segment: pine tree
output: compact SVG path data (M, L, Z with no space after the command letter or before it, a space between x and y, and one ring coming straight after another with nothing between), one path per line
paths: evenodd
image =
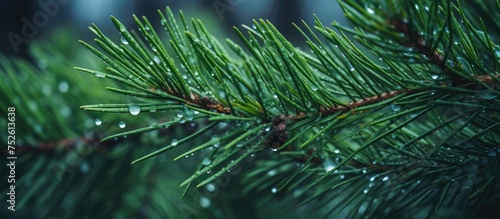
M106 65L105 69L87 53L75 52L76 69L97 77L86 77L80 73L64 74L68 69L59 65L67 60L70 54L58 56L41 69L21 61L2 58L1 66L8 76L1 93L13 98L1 102L2 112L6 116L8 107L17 106L19 133L31 133L17 150L24 153L19 161L20 181L24 187L19 192L19 208L32 209L17 216L62 217L233 218L304 217L319 216L330 218L468 218L494 216L500 199L499 132L500 34L500 1L398 1L338 0L346 16L353 24L353 29L334 23L330 26L317 19L314 28L304 23L295 25L309 48L296 48L268 21L256 19L251 27L234 28L240 42L215 40L200 20L186 20L181 12L177 19L169 8L158 13L164 31L156 30L147 18L134 17L138 27L135 32L111 17L122 39L116 40L108 37L94 24L90 29L96 36L95 43L80 42ZM65 80L56 84L60 95L55 95L41 83L33 82L33 87L22 86L23 80L40 77L41 72L49 72L47 81ZM92 123L99 125L104 121L112 121L128 131L123 131L115 124L106 137L92 133ZM29 101L32 94L42 91L55 97L39 106ZM49 58L51 53L41 49L55 46L34 46L35 56ZM46 165L47 161L58 163L55 179ZM93 88L102 88L120 94L112 97ZM54 124L49 130L40 130L39 122ZM67 111L81 102L83 111ZM90 125L84 129L73 127L86 121ZM50 114L59 114L56 121L47 121ZM67 91L75 98L64 98Z

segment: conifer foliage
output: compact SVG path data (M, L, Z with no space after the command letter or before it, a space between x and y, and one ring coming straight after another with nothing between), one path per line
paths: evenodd
M114 136L143 132L188 120L203 121L204 127L178 142L137 159L134 164L176 147L183 147L186 152L177 158L209 148L214 149L208 158L211 162L202 166L180 186L204 186L254 153L271 150L276 152L262 158L246 177L245 191L264 190L294 194L296 200L306 202L316 198L325 203L329 213L348 211L351 216L360 213L373 216L386 216L410 207L431 206L426 215L435 212L464 216L472 214L483 204L498 198L499 102L499 36L494 30L498 22L485 20L498 18L499 2L473 1L360 1L339 1L346 15L355 24L353 29L334 23L330 28L317 19L315 27L297 23L298 32L303 35L309 48L304 50L297 49L267 20L255 20L252 27L234 28L242 43L225 41L238 58L230 56L216 39L212 38L200 20L186 21L182 15L178 22L169 10L159 13L162 24L169 35L169 44L163 42L146 18L136 18L139 34L130 31L116 19L112 20L127 43L117 44L110 40L95 25L91 29L97 36L96 42L103 52L86 43L82 44L110 65L108 73L79 69L94 74L105 74L128 85L130 89L110 89L117 92L160 101L139 106L145 110L154 106L164 109L183 110L184 118ZM193 138L202 137L218 124L227 124L227 131L196 146L188 143ZM89 105L81 107L88 110L121 112L127 110L127 106L105 105ZM373 56L350 40L348 34L353 35ZM276 172L267 178L264 169Z
M185 18L181 12L176 18L169 8L158 13L163 29L155 29L146 17L134 17L138 28L132 31L113 16L112 20L121 36L121 40L111 40L95 24L89 28L96 36L95 43L80 42L107 65L106 70L79 67L75 69L115 82L107 90L134 97L134 103L122 102L80 106L83 110L110 113L129 113L128 117L146 113L166 115L171 111L178 116L108 136L102 141L133 141L126 136L142 136L149 132L182 127L187 122L197 124L197 128L157 149L135 143L134 147L146 152L134 158L133 166L151 165L157 156L177 152L175 160L182 160L194 154L201 154L197 167L180 185L184 188L183 196L208 185L235 168L245 167L238 177L242 194L258 194L262 204L276 196L288 208L304 205L327 217L381 218L412 214L414 218L437 217L470 217L479 215L489 206L498 205L500 192L500 142L500 33L500 1L466 1L338 0L346 16L352 23L352 29L334 22L329 26L316 19L314 27L304 23L295 25L309 48L296 48L267 20L254 20L252 25L234 29L240 41L214 39L200 20Z

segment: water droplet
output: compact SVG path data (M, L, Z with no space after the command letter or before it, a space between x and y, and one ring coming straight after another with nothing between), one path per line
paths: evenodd
M368 193L368 189L364 189L363 192L363 193L367 194L365 193Z
M340 179L344 179L345 177L345 175L340 175Z
M88 163L89 162L84 162L80 165L79 169L81 173L85 174L89 172L90 168L90 167Z
M370 8L366 8L366 10L369 14L373 14L376 12L374 10Z
M358 214L361 215L362 215L366 212L368 205L366 202L364 203L360 206L359 206L358 210ZM366 218L368 218L367 216Z
M409 114L410 118L413 118L417 116L419 114L415 113L411 113Z
M314 86L311 86L312 91L316 92L318 89L318 87L317 87L313 85Z
M335 168L336 166L331 160L327 159L328 160L325 160L324 165L324 169L327 173L328 172Z
M203 165L209 165L211 162L212 161L208 158L204 158L204 160L202 162Z
M369 181L372 182L375 180L377 176L372 176L374 177L371 177Z
M271 148L272 151L276 152L278 149L279 148Z
M210 172L211 174L211 169L207 170L208 175Z
M267 175L270 176L274 176L276 174L276 170L271 170L267 172Z
M37 64L38 68L43 69L45 69L47 66L47 61L45 59L41 59L39 60L38 60Z
M256 29L256 25L254 23L252 26L253 29Z
M184 113L186 120L190 121L193 120L194 116L194 111L189 108L185 106L184 107Z
M60 92L65 93L68 91L69 87L68 83L64 81L63 81L59 83L58 87L60 91Z
M120 129L121 128L125 128L126 127L126 123L124 121L120 121L119 124Z
M219 93L219 94L221 97L222 98L226 98L226 94L224 90L220 90Z
M334 152L334 153L339 154L340 153L339 149L335 149Z
M244 144L240 142L238 142L236 146L238 147L242 147Z
M493 157L497 155L497 151L493 150L492 150L488 152L488 156L489 156Z
M266 128L265 129L266 132L270 131L270 127L268 127Z
M52 87L46 84L44 84L42 88L42 93L46 96L48 96L52 94Z
M401 108L401 106L399 105L397 105L393 103L392 105L391 103L391 109L396 112L400 110Z
M481 99L489 100L494 99L498 96L497 95L492 93L488 90L479 90L476 92L476 96Z
M210 139L211 144L215 147L219 147L221 142L221 138L217 135L214 135L211 137L211 141Z
M436 80L437 78L438 80L438 75L432 75L432 77L431 75L432 79Z
M101 126L102 122L101 118L96 118L95 121L95 125L99 126L100 124Z
M129 43L124 36L121 36L121 42L125 45L129 44Z
M157 110L157 106L150 106L149 109L150 112L156 112Z
M176 139L172 139L171 144L172 146L176 146L178 144L178 140Z
M43 129L42 125L38 124L37 123L34 127L36 133L42 133Z
M183 116L183 112L178 112L177 115L178 118L182 118Z
M209 208L211 206L211 202L208 198L204 197L201 197L199 202L201 207L204 208Z
M388 181L390 179L388 178L390 177L386 176L381 180L384 181Z
M161 62L160 58L158 56L154 56L153 58L154 62L156 62L158 64L162 63Z
M122 24L120 25L119 26L119 31L121 32L125 32L126 30L125 26Z
M97 77L101 78L105 78L107 76L105 74L101 72L98 72L94 75Z
M63 106L65 107L62 107L61 111L61 115L64 117L69 117L71 114L71 109L67 106Z
M206 186L207 191L212 192L214 192L216 188L214 184L210 183Z
M273 187L271 190L272 193L275 193L279 190L275 187Z
M138 115L139 114L141 110L140 106L139 106L136 104L130 104L128 107L130 114L134 115Z

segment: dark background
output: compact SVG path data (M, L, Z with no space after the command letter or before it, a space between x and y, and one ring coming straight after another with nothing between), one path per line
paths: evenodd
M299 44L304 41L292 25L292 22L300 23L302 19L313 25L313 14L318 15L324 24L328 24L335 20L346 23L341 10L335 0L190 0L186 1L170 0L149 0L133 1L105 0L12 0L2 6L0 10L1 21L0 32L0 52L7 55L26 56L27 42L41 39L53 30L61 27L76 32L79 39L88 40L92 38L92 33L88 30L88 26L94 23L100 28L110 33L114 27L110 19L111 14L116 17L130 28L134 28L132 14L139 16L147 16L151 22L158 23L157 9L164 11L166 6L170 6L174 13L183 10L186 18L197 18L204 21L209 20L225 32L217 34L227 37L234 38L232 26L239 27L243 24L251 25L251 20L261 18L270 20L291 42ZM23 39L19 44L16 51L12 41ZM33 32L33 28L23 32L28 27L35 27ZM31 35L25 35L26 31Z

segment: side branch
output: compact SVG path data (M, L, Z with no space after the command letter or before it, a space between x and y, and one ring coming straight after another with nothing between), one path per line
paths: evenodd
M448 75L453 82L454 85L468 84L472 82L459 76L454 73L446 66L445 61L443 55L436 50L432 51L426 44L423 36L418 33L412 33L410 25L408 22L402 21L396 19L392 19L388 21L389 24L394 26L397 30L405 35L409 41L401 44L406 47L414 48L422 53L427 59L430 63L434 64L439 67L442 71Z
M353 110L358 107L365 106L379 102L393 97L403 93L414 93L417 91L415 90L409 89L405 89L403 90L385 92L379 95L362 99L354 102L351 102L343 106L334 106L326 108L326 107L321 106L320 109L320 113L325 114L323 115L328 115L332 114L336 112L347 112Z
M212 110L214 110L219 113L227 114L231 114L233 113L229 107L226 107L224 106L219 102L215 100L205 96L200 98L195 94L191 94L191 99L193 100L189 103L195 104L201 106L205 109Z
M88 145L92 145L96 147L92 149L102 148L101 149L112 147L116 142L111 143L107 142L101 142L101 138L99 134L94 132L77 138L68 138L55 141L41 142L34 144L23 145L23 146L16 149L19 153L24 153L32 151L36 152L45 153L49 153L56 152L64 150L67 151L71 151L76 150L78 145L82 144L87 146ZM7 150L3 152L7 155Z
M200 106L204 109L209 110L214 110L219 113L227 114L229 115L233 113L229 107L226 107L218 101L206 96L201 97L201 98L197 95L193 93L190 94L189 97L187 95L183 94L176 89L166 88L162 87L161 90L169 94L183 99L186 100L187 104L191 104ZM156 89L155 88L151 88L151 90L155 91Z

